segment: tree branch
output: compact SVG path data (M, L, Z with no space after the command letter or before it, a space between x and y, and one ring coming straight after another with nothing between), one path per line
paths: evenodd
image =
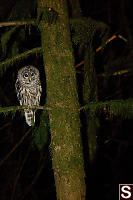
M126 38L119 34L120 35L115 35L115 34L112 36L108 39L107 38L106 45L112 41L113 40L117 38L119 38L123 40L125 42L129 41L126 39ZM84 61L82 61L76 65L75 66L76 68L79 67L84 64ZM100 50L104 47L100 46L96 49L96 53L100 51Z
M0 168L4 163L10 156L20 145L21 143L22 145L22 143L27 136L31 131L33 128L32 128L28 130L25 134L20 140L11 150L0 162Z
M95 113L96 112L98 111L103 112L104 109L104 112L107 107L107 109L106 111L110 111L111 109L117 112L115 113L118 114L119 114L120 110L120 108L125 110L123 111L128 111L133 114L133 100L131 97L130 99L122 100L124 99L116 100L111 100L102 102L91 102L88 104L79 108L78 111L89 109L90 111ZM56 108L63 109L74 109L72 108L58 105L54 105L54 107L42 106L16 106L4 107L0 107L0 113L15 112L19 110L29 109L42 110L47 110L51 111L51 110ZM107 106L108 107L110 107L110 110L108 110ZM124 114L126 114L125 112Z
M14 181L14 183L12 191L12 195L11 200L13 200L15 195L18 181L20 177L20 175L22 171L26 161L27 161L28 158L32 147L32 144L31 144L28 149L22 163L21 164L20 169L19 167L19 171Z
M51 110L50 107L42 106L29 106L31 107L27 106L12 106L8 107L0 107L0 113L15 112L19 110L30 109L34 109L37 110L35 109L40 110Z
M33 20L29 20L31 21L12 21L4 22L0 22L0 27L14 26L18 26L29 25L35 25L35 21Z
M6 59L6 61L0 62L0 68L6 66L6 67L10 65L12 65L16 62L21 60L22 59L26 57L26 58L32 54L36 54L41 53L42 49L41 47L38 47L34 48L25 52L11 58Z
M88 104L79 108L79 111L86 110L88 109L90 111L88 112L94 114L99 113L105 113L105 115L107 114L111 119L114 116L122 117L124 119L129 119L133 117L133 100L131 97L130 99L122 100L124 99L116 100L111 100L103 102L91 102Z

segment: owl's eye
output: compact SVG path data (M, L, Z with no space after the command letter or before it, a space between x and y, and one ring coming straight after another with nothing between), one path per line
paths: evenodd
M25 73L24 76L26 79L28 77L28 73Z
M31 74L32 78L35 74L33 71Z

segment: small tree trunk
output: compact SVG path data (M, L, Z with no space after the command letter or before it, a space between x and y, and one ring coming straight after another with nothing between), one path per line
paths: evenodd
M79 0L68 0L68 1L70 5L71 10L71 14L72 18L80 18L82 16L82 12L80 7L80 3Z
M84 200L85 198L84 164L83 157L81 140L80 131L79 107L78 98L76 87L76 80L75 75L74 62L72 50L72 45L70 39L70 34L66 0L38 0L38 11L44 9L44 13L41 21L39 25L39 28L41 32L43 55L45 66L46 78L47 100L47 104L52 108L49 112L50 124L51 138L52 160L53 168L54 172L57 195L57 200ZM51 16L58 16L57 21L52 20Z
M97 100L97 80L95 72L94 63L94 54L91 41L90 40L90 45L88 49L86 49L85 53L85 57L84 62L85 60L84 69L84 76L83 93L83 101L84 105L86 105L90 103L91 101L96 102ZM97 147L97 144L96 139L99 122L98 118L87 110L85 111L86 123L86 128L88 140L89 152L89 157L91 163L94 159L96 154Z

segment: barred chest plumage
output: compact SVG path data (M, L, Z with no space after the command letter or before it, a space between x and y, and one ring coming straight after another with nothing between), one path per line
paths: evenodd
M40 101L41 92L41 88L40 87L34 88L26 88L28 87L24 88L25 87L21 88L20 93L21 98L20 99L20 104L23 105L28 105L30 106L35 105L39 105Z

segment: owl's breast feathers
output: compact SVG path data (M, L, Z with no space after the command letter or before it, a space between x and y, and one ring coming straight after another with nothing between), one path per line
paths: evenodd
M17 96L17 97L20 102L21 97L20 96L21 87L20 86L19 80L17 78L15 85ZM21 105L22 105L22 104L21 103Z
M39 105L40 101L41 94L42 90L41 86L39 83L36 87L32 86L28 87L27 85L27 87L22 84L19 83L18 78L15 85L16 88L18 100L20 101L20 105L28 105L26 106L30 105L29 106L35 105Z

